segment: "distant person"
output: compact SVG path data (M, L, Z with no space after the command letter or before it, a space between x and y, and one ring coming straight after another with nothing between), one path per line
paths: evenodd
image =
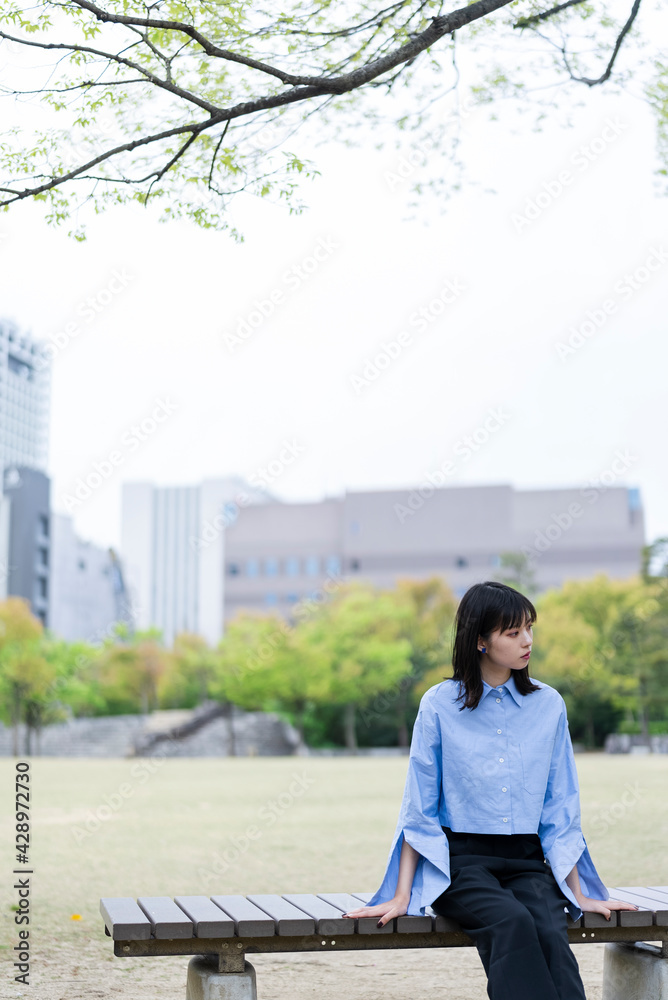
M611 910L637 909L631 904L611 899L592 862L580 825L579 789L564 700L555 688L528 676L536 611L532 603L514 588L493 581L473 585L464 595L457 610L452 677L430 688L423 696L413 732L404 796L383 883L367 905L348 912L349 917L378 916L380 926L403 914L423 914L429 904L437 913L454 919L474 941L488 977L487 992L491 1000L586 1000L583 985L567 934L567 911L575 921L583 911L602 913L609 920Z

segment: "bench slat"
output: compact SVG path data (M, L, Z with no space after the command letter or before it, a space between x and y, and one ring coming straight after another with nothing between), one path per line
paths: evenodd
M433 921L431 916L411 915L403 915L396 918L396 933L430 933L433 929ZM351 894L366 904L372 897L374 893L356 893Z
M620 922L621 926L644 926L654 924L668 926L668 901L664 902L651 898L651 891L640 887L616 887L608 889L611 897L636 904L641 908L637 911L619 911Z
M603 914L590 912L584 912L582 918L582 926L585 928L595 928L619 926L618 916L620 911L612 910L610 916L610 920L606 919Z
M360 899L351 893L317 893L318 897L343 912L347 912L351 910L360 908ZM378 927L377 918L370 917L354 918L357 925L357 934L370 934L393 933L395 920L390 920L382 927Z
M435 912L430 905L425 908L426 913L433 919L433 931L439 933L460 932L461 928L457 921L452 918L444 916Z
M284 936L307 935L315 933L315 920L279 895L268 894L248 895L248 900L270 915L276 923L276 930L279 935Z
M638 893L638 894L660 903L668 903L668 889L664 890L657 888L633 886L623 887L618 887L620 891L625 891Z
M341 916L341 911L313 894L287 894L282 897L310 916L315 920L317 933L328 935L354 934L355 929L355 921Z
M218 895L210 897L213 903L226 913L234 922L238 937L260 937L273 936L276 930L274 920L267 913L256 906L245 897L238 895Z
M100 911L104 919L105 925L113 940L148 940L151 936L151 924L144 912L139 907L134 899L126 897L118 898L101 898L100 903Z
M154 937L158 939L183 939L192 937L194 933L193 922L177 905L170 897L138 897L137 902L151 922Z
M234 921L223 913L207 896L179 896L174 898L175 902L193 922L196 938L211 938L232 937L235 933Z

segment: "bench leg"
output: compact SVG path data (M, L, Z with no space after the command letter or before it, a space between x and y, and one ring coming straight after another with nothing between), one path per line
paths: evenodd
M668 1000L668 949L646 944L606 943L604 953L603 1000Z
M246 960L243 972L218 973L218 962L203 956L194 956L189 962L187 979L186 1000L257 1000L255 968Z

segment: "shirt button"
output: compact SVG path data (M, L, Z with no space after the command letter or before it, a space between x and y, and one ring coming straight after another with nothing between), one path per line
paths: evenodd
M496 702L499 703L501 702L501 699L500 698L496 698Z
M502 732L502 730L501 729L497 729L497 734L501 734Z
M507 787L505 786L502 787L502 792L506 792L507 791Z
M508 820L507 818L503 818L503 822L505 823L509 821Z
M499 758L499 762L504 762L504 758L500 757L502 758Z

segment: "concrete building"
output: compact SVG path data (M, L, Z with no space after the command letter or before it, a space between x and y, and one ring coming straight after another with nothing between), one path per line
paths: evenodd
M75 533L72 519L65 514L53 513L51 517L51 593L49 623L53 633L68 641L83 640L96 645L112 635L118 622L132 627L131 609L120 562L115 552L79 538Z
M51 544L50 507L50 481L44 473L38 470L21 466L5 467L3 478L3 501L0 522L3 547L7 557L1 575L0 600L10 596L22 597L29 602L32 612L47 627L49 623Z
M326 580L363 580L383 589L392 589L400 577L423 579L433 575L443 576L458 597L473 583L502 575L501 560L504 552L524 553L539 591L603 572L614 578L626 578L639 571L641 547L645 544L643 514L638 489L602 485L597 488L546 490L516 490L507 484L387 491L351 492L315 503L269 503L245 508L226 532L225 557L225 621L243 609L265 612L273 610L289 616L291 604L321 592Z
M155 627L161 629L165 644L171 645L176 634L182 631L192 631L202 636L212 645L218 642L223 632L224 610L224 544L226 529L245 507L274 501L264 489L250 486L237 476L208 481L197 486L157 487L149 483L127 483L123 485L121 552L136 626L140 629Z
M12 500L17 500L22 494L16 492L27 479L16 480L17 470L32 469L45 475L47 465L50 380L50 365L43 355L40 342L20 332L14 324L0 319L0 600L14 592L11 588L18 585L20 595L36 601L41 611L40 617L46 619L48 597L37 597L43 587L44 574L33 575L34 539L30 538L24 562L18 539L11 543ZM48 484L32 477L26 488L26 496L30 496L27 515L34 512L34 505L40 506L45 488L48 496ZM22 538L28 524L17 520L15 511L14 523ZM12 474L6 479L5 470Z
M43 353L41 343L24 334L20 334L16 326L0 319L0 471L10 465L22 466L47 472L50 383L50 364Z

